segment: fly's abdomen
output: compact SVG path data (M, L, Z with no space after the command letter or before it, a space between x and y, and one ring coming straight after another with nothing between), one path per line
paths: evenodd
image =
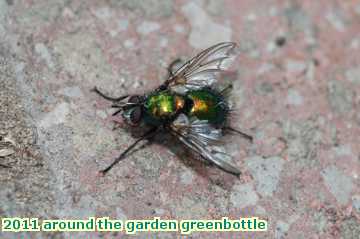
M222 96L218 93L209 89L202 89L198 90L189 91L186 97L192 101L192 103L188 110L187 114L190 116L194 116L201 120L206 120L210 123L215 124L221 124L225 121L228 111L228 107Z
M145 117L144 119L146 123L154 125L159 125L174 118L177 113L184 107L184 103L185 101L183 97L172 93L168 91L163 91L161 92L157 92L147 97L144 105L145 109Z

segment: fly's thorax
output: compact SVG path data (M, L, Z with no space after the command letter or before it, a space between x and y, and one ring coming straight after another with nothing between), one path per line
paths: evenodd
M210 123L217 124L221 124L225 122L228 111L228 107L227 103L222 95L215 91L211 89L201 89L199 90L192 90L187 93L187 98L191 100L192 102L191 106L187 108L187 114L190 116L194 116L201 120L206 120Z
M162 91L160 92L156 92L149 95L146 99L144 105L145 113L145 117L144 119L146 123L158 125L170 120L176 116L178 112L182 110L185 104L185 100L183 96L174 93L169 91Z

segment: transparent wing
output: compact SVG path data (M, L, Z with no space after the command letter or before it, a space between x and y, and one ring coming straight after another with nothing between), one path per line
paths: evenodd
M210 86L214 84L217 79L217 75L222 71L228 69L231 64L234 60L236 55L235 53L236 43L232 42L222 42L211 47L203 51L187 62L182 66L175 72L173 77L168 80L168 85L174 90L180 87L184 90L197 89Z
M184 114L180 114L176 120L170 125L170 132L175 136L188 147L193 150L199 154L205 159L213 163L224 170L233 174L239 175L241 173L239 169L231 162L231 156L225 153L222 147L218 145L221 141L220 139L222 135L221 129L217 129L212 126L205 120L199 120L195 118L191 120L186 116Z

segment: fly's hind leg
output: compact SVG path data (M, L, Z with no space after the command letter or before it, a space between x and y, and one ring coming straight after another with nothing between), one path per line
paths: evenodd
M182 63L182 60L179 58L178 58L171 62L167 68L168 72L168 77L166 81L161 85L157 88L157 91L161 91L166 90L169 84L174 76L175 70L176 70L175 67L176 65Z
M113 102L117 102L122 100L128 97L130 95L126 95L118 97L111 97L103 93L96 88L98 87L94 87L91 91L92 91L99 95L105 99Z
M183 62L182 61L180 58L178 58L176 59L170 63L167 69L168 69L168 71L169 77L173 77L174 75L175 69L174 69L176 65L177 65Z
M220 92L222 95L228 95L231 91L233 89L233 85L234 84L230 83L224 87Z
M223 129L233 132L234 133L240 134L239 135L248 140L252 143L253 141L253 136L250 135L241 131L228 126Z
M142 136L133 143L114 160L109 166L102 170L100 172L101 175L105 175L111 168L123 159L125 158L129 151L133 149L138 143L146 139L150 139L156 135L158 129L157 127L153 127Z

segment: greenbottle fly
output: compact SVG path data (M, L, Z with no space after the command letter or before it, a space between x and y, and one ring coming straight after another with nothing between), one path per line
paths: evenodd
M231 111L225 94L231 89L231 85L227 86L221 90L217 89L216 84L220 73L228 69L235 58L236 43L230 42L223 42L207 48L175 70L173 70L175 64L180 63L178 59L168 66L169 76L159 87L145 95L126 95L114 98L106 95L100 91L96 87L92 90L97 94L113 103L112 107L117 108L117 110L113 115L121 113L124 120L129 124L135 126L142 124L149 126L149 130L136 140L125 150L107 167L99 172L103 174L109 171L113 166L126 157L127 153L131 150L140 142L146 139L150 139L157 134L161 132L166 132L171 134L191 150L220 168L225 171L236 175L240 175L240 170L231 162L231 158L219 145L221 138L226 131L230 131L235 132L252 141L252 136L232 128L228 124L228 117Z

